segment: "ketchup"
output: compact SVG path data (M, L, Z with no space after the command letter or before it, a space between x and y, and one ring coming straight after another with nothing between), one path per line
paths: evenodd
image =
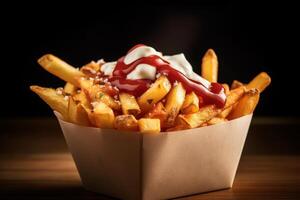
M132 71L140 64L147 64L156 67L156 71L162 75L166 75L171 83L177 82L181 82L187 93L194 91L198 96L201 96L204 104L214 104L218 107L224 107L226 99L223 86L218 83L211 83L209 88L205 87L205 84L190 79L180 72L171 67L169 62L165 61L160 57L156 55L151 55L149 56L140 58L131 63L127 65L124 62L125 56L121 57L117 62L116 66L113 72L113 76L109 80L113 86L116 86L121 92L125 92L133 95L137 97L144 93L150 86L153 81L146 79L142 79L132 80L126 79L127 75ZM129 52L143 45L139 44L130 49Z

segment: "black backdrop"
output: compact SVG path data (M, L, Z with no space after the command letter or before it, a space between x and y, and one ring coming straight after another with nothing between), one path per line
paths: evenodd
M217 53L220 65L219 74L220 82L230 82L235 79L247 82L262 70L268 72L272 78L272 84L261 96L261 101L256 111L257 115L286 116L297 116L300 110L298 106L298 75L299 71L297 50L298 34L296 30L299 23L298 14L294 5L286 4L269 4L255 3L242 5L237 3L229 2L198 3L191 1L184 1L184 3L162 3L144 4L139 7L113 2L114 6L102 4L97 5L91 4L62 5L54 2L25 6L19 4L8 6L6 11L1 13L1 86L1 118L51 116L51 110L27 88L32 84L57 87L64 83L40 68L36 62L39 56L50 52L60 57L76 67L80 66L92 60L103 58L108 61L117 59L124 54L133 45L139 43L147 44L167 54L183 52L194 67L195 71L199 72L201 57L208 48L213 48Z

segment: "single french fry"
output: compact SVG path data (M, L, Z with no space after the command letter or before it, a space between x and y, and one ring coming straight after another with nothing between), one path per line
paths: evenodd
M38 59L38 63L46 70L49 72L65 81L70 83L78 87L79 87L78 83L75 78L77 77L81 77L85 76L82 72L73 67L52 54L47 54Z
M229 119L233 119L247 115L254 112L255 109L259 101L260 93L259 95L259 90L255 88L248 91L244 95L233 109L229 116L228 117Z
M93 110L92 110L91 106L86 106L83 104L81 104L82 108L84 109L88 116L89 121L92 126L97 127L96 124L95 119L93 114Z
M60 94L55 90L51 88L47 88L33 85L34 86L30 86L30 89L34 92L43 100L54 110L58 112L62 115L63 119L66 120L68 119L68 103L67 98L66 98L61 94Z
M221 123L224 123L228 121L228 120L223 118L217 117L215 117L213 118L206 123L209 125L213 125Z
M224 118L224 119L229 115L232 110L234 106L233 104L232 106L230 106L222 111L222 112L218 114L219 119L220 118Z
M119 97L121 104L123 114L128 115L134 115L134 116L138 115L141 111L139 106L134 96L127 93L121 93L120 92Z
M114 126L115 128L119 130L136 131L138 130L138 121L136 119L133 115L120 115L115 117Z
M231 90L227 97L225 105L223 109L221 110L223 110L235 104L244 94L246 90L247 89L243 86L240 87L232 90Z
M217 82L218 72L218 60L216 55L213 49L208 49L203 58L202 59L201 72L201 76L207 80L211 82Z
M160 120L158 119L142 118L138 120L138 124L140 132L142 133L151 134L155 134L160 132Z
M72 84L68 82L67 82L64 87L64 92L69 95L72 95L76 93L77 89L77 87Z
M150 118L159 119L160 121L161 127L166 127L166 120L168 116L168 115L164 106L162 102L158 102L144 117L146 118Z
M271 83L271 79L269 75L265 72L262 72L258 74L253 80L248 83L246 87L247 89L251 89L255 88L259 90L259 92L260 92L264 91L267 86Z
M190 93L185 96L185 99L181 108L181 112L184 114L188 114L197 112L199 109L199 99L197 95L193 92Z
M178 83L177 85L172 88L167 97L165 108L168 115L167 120L167 125L168 127L173 126L173 125L178 114L182 106L185 99L185 96L186 92L184 88L181 83Z
M229 94L227 95L226 106L225 104L224 108L218 115L219 118L225 118L229 115L233 108L237 103L240 98L244 95L246 88L243 86L241 86L239 87L229 91Z
M165 97L170 90L171 89L171 85L167 77L165 76L160 76L146 92L141 95L138 99L138 103L143 113L144 113L150 110L153 106L156 103Z
M88 114L84 108L83 108L82 104L78 103L78 105L73 98L74 97L69 97L68 108L68 117L69 121L77 124L85 126L89 126L90 124L88 116Z
M93 115L94 121L96 126L100 128L113 128L114 124L115 117L114 114L113 110L108 106L104 103L102 102L98 102L94 104Z
M237 80L234 80L231 85L231 89L235 89L244 85L243 83Z

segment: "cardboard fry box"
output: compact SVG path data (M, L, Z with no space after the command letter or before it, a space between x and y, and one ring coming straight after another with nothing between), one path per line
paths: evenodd
M124 199L166 199L232 187L235 175L251 120L252 114L221 124L193 129L173 132L165 132L153 135L144 135L137 132L121 132L116 130L85 127L63 121L60 117L59 113L55 113L57 117L63 132L70 151L76 164L78 170L84 187L89 190Z

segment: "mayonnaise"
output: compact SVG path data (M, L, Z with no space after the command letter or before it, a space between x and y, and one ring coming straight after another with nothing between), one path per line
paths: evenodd
M144 64L138 64L135 69L128 74L126 78L129 79L133 80L140 79L146 79L155 80L156 76L156 67L150 66L152 65Z
M117 62L115 61L113 62L107 62L102 65L100 69L100 71L101 71L105 74L103 75L110 76L111 76L116 66Z
M127 65L139 59L140 58L149 56L153 55L162 56L162 53L158 52L153 48L148 46L141 46L136 48L130 52L125 56L124 63Z
M156 51L154 48L147 46L139 46L127 54L124 59L124 63L127 65L143 57L155 55L160 57L164 60L168 61L171 67L185 75L188 78L195 81L203 83L207 88L210 86L210 82L200 76L194 72L190 63L188 62L183 53L178 54L169 56L165 55L164 57L161 52ZM142 79L147 79L154 80L156 75L156 67L146 64L139 64L133 71L128 74L126 78L131 80ZM109 62L102 65L100 70L107 76L112 76L113 71L115 68L117 62Z

